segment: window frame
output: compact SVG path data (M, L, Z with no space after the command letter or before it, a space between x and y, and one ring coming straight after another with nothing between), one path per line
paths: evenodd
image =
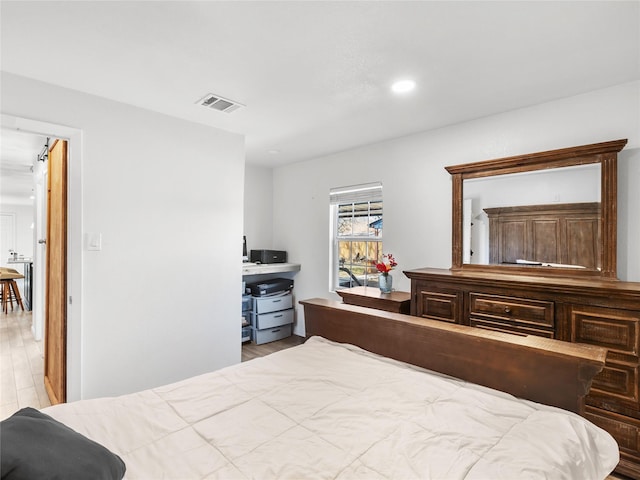
M329 290L333 292L349 287L340 285L340 242L348 242L352 243L359 242L367 242L365 258L369 260L381 259L383 246L383 228L378 229L377 235L372 235L370 231L365 235L361 234L339 235L339 229L340 207L359 204L368 203L367 216L371 218L373 204L379 203L380 207L373 210L375 212L380 212L375 221L383 219L383 211L384 207L382 195L382 182L368 183L331 189L330 194L330 215ZM365 268L364 277L364 285L371 286L377 286L377 275L375 271L366 268L366 263L361 266ZM374 258L370 258L369 249L371 243L377 244ZM350 256L348 265L353 266L352 256ZM353 218L360 215L352 215ZM369 228L372 222L368 222ZM353 214L357 211L352 209Z

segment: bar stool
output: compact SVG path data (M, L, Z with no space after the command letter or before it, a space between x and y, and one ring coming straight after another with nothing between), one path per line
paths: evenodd
M0 279L1 291L0 295L2 306L2 310L6 315L8 312L9 303L11 306L12 312L14 308L13 304L15 300L17 306L19 306L24 312L24 307L16 281L16 279L21 279L25 276L10 268L0 267Z

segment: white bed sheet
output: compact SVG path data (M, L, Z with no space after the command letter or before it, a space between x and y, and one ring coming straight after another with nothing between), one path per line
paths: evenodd
M127 465L126 479L311 479L542 479L604 479L618 463L618 446L609 434L574 413L514 398L507 394L429 372L352 347L314 337L301 346L173 384L125 396L81 401L47 408L43 411L120 455Z

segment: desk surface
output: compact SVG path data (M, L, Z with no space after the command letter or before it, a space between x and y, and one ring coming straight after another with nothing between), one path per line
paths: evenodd
M286 263L259 264L253 263L243 263L242 268L242 275L256 275L289 272L295 272L300 271L301 267L300 264Z

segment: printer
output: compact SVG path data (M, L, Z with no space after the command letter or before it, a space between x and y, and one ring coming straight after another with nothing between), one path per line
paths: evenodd
M293 289L294 282L292 279L282 278L275 278L267 280L246 284L246 293L256 296L264 296L273 295L284 292L289 291Z
M251 250L250 255L250 261L252 262L264 264L279 263L287 263L287 251L271 250Z

